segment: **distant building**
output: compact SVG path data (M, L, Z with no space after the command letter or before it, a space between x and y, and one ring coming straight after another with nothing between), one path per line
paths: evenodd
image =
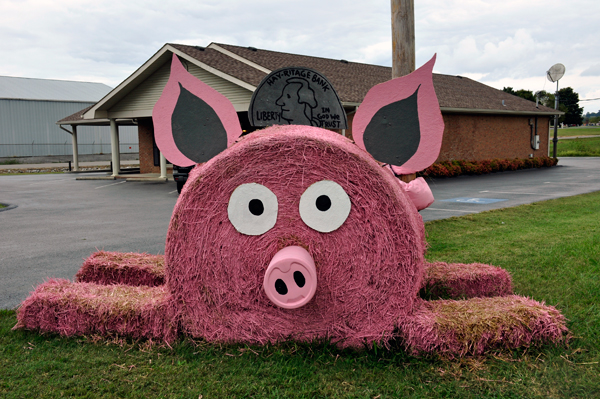
M22 157L72 154L72 136L57 125L56 121L85 107L90 107L112 90L109 86L99 83L40 79L0 76L0 157ZM110 153L110 130L105 126L80 126L80 131L85 133L79 143L79 153L86 154ZM138 152L137 128L127 128L122 131L121 152Z
M94 123L112 124L112 136L116 142L122 140L119 125L135 123L138 127L140 150L140 168L142 173L159 172L165 176L165 165L159 170L160 154L155 144L151 110L159 98L169 77L172 54L176 54L190 73L228 98L237 112L243 131L255 130L249 125L247 112L253 92L267 74L280 68L293 66L311 68L326 76L336 89L348 117L349 128L339 133L352 138L352 119L357 108L370 88L391 78L391 68L387 67L244 47L212 43L206 47L172 44L166 44L151 58L95 105L63 119L57 123L74 127ZM438 98L445 125L444 137L438 161L455 159L476 160L495 158L528 158L548 155L549 121L557 111L493 88L465 77L433 74L433 82ZM118 164L118 155L113 153L113 164Z

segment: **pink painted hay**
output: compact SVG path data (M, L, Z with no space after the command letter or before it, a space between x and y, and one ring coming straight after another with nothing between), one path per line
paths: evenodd
M424 297L429 298L449 298L453 299L479 297L483 297L502 296L512 294L512 280L510 274L504 269L490 265L478 263L467 264L455 263L450 264L443 262L425 263L425 275L424 284L421 292Z
M409 350L416 354L423 353L438 353L451 356L478 355L489 349L527 347L535 343L558 342L563 339L567 330L564 317L553 307L521 296L512 295L504 297L484 298L475 298L467 300L458 300L421 301L413 315L400 319L401 336Z
M172 314L169 310L168 301L169 296L164 287L137 287L121 285L101 285L90 283L75 283L62 279L53 279L37 287L18 309L17 314L18 323L15 328L35 329L45 332L54 332L65 336L82 335L95 333L104 334L114 333L125 336L150 338L171 341L175 338L177 330L172 321Z
M82 266L75 276L75 281L80 282L91 282L99 284L120 284L146 286L159 286L164 284L164 276L165 272L163 255L151 255L144 253L121 253L117 252L97 251L85 260Z
M423 273L424 229L422 219L396 180L366 153L341 135L321 129L303 126L276 126L245 136L235 145L203 165L194 169L175 207L168 233L166 246L167 284L181 313L182 327L185 333L211 341L265 343L288 339L307 340L328 338L342 346L358 347L378 341L385 343L390 339L399 316L409 314L421 286ZM268 300L262 286L265 271L276 251L288 245L301 245L313 256L317 268L318 286L316 295L306 306L291 310L276 307ZM237 232L227 217L228 200L233 190L243 183L259 183L269 188L278 198L278 217L274 228L259 236L248 236ZM339 229L326 234L313 230L301 221L298 208L301 195L310 185L321 180L333 180L340 184L349 195L352 205L349 217Z

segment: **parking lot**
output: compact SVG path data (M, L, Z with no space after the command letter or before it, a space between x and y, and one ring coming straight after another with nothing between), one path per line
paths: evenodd
M128 182L117 180L97 180L75 181L76 174L0 176L0 202L17 206L0 212L0 308L15 308L36 285L51 277L72 279L84 259L99 248L109 251L163 253L166 234L171 214L178 197L175 182L159 183ZM600 158L562 158L557 167L507 172L481 176L466 176L444 179L433 179L429 181L436 200L428 209L420 211L425 221L445 218L600 190Z

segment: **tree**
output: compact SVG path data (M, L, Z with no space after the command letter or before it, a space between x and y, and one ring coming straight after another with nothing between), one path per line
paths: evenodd
M555 107L555 94L547 92L543 90L537 92L537 96L539 100L539 104L554 109ZM563 112L566 114L568 111L567 107L563 104L559 102L558 110ZM558 120L559 123L565 123L565 115L561 115ZM553 127L554 120L555 119L551 119L551 124Z
M567 108L567 110L564 119L564 123L568 125L574 124L575 125L581 125L583 122L583 108L579 107L579 97L578 93L574 92L571 87L566 87L558 91L559 97L559 103Z
M537 96L539 100L539 104L550 108L554 108L555 104L555 95L552 93L547 92L543 90L536 92Z
M503 90L505 92L528 100L531 101L535 102L535 97L532 91L528 90L521 89L516 91L511 87L504 87Z

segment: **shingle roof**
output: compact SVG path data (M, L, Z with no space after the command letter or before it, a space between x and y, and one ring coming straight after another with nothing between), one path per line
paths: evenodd
M9 99L41 100L50 101L87 102L95 102L99 100L111 90L111 87L101 83L70 81L16 77L0 76L0 98Z
M327 77L335 88L342 102L348 104L360 104L370 88L391 79L391 68L382 66L316 57L217 43L212 43L207 47L203 47L169 43L165 47L171 47L191 57L201 63L231 77L255 87L259 85L262 80L267 74L264 69L271 71L286 67L305 67L313 69ZM439 74L433 74L433 83L442 112L467 112L544 114L553 115L556 111L541 105L536 108L535 103L491 87L465 77ZM89 108L62 119L59 123L77 122L82 120L82 116Z
M93 107L93 105L91 105L77 112L62 119L57 122L57 124L66 124L69 122L75 122L82 121L83 119L83 114Z
M329 79L335 88L342 102L360 103L370 88L377 84L391 79L391 68L373 65L323 58L256 49L251 49L243 47L215 43L216 45L272 71L281 68L290 66L303 67L314 69Z
M200 51L201 47L175 44L168 44L171 46L194 58L199 61L204 63L220 71L254 86L258 85L267 74L254 68L244 63L211 48L205 48Z
M215 45L262 66L272 71L287 66L307 67L316 70L328 78L336 89L341 100L350 103L360 103L370 88L375 85L391 79L392 69L388 67L323 58L278 52L218 43L210 44L208 49ZM542 106L536 108L535 103L491 87L465 77L437 74L433 74L433 81L440 107L455 110L465 109L478 110L496 110L502 112L527 112L538 113L543 112L554 113L553 109ZM238 66L228 65L228 73L256 86L266 74L257 72L247 81L242 74L238 74ZM206 59L202 54L191 55L202 61ZM217 63L212 66L224 72ZM181 49L191 46L177 45Z

